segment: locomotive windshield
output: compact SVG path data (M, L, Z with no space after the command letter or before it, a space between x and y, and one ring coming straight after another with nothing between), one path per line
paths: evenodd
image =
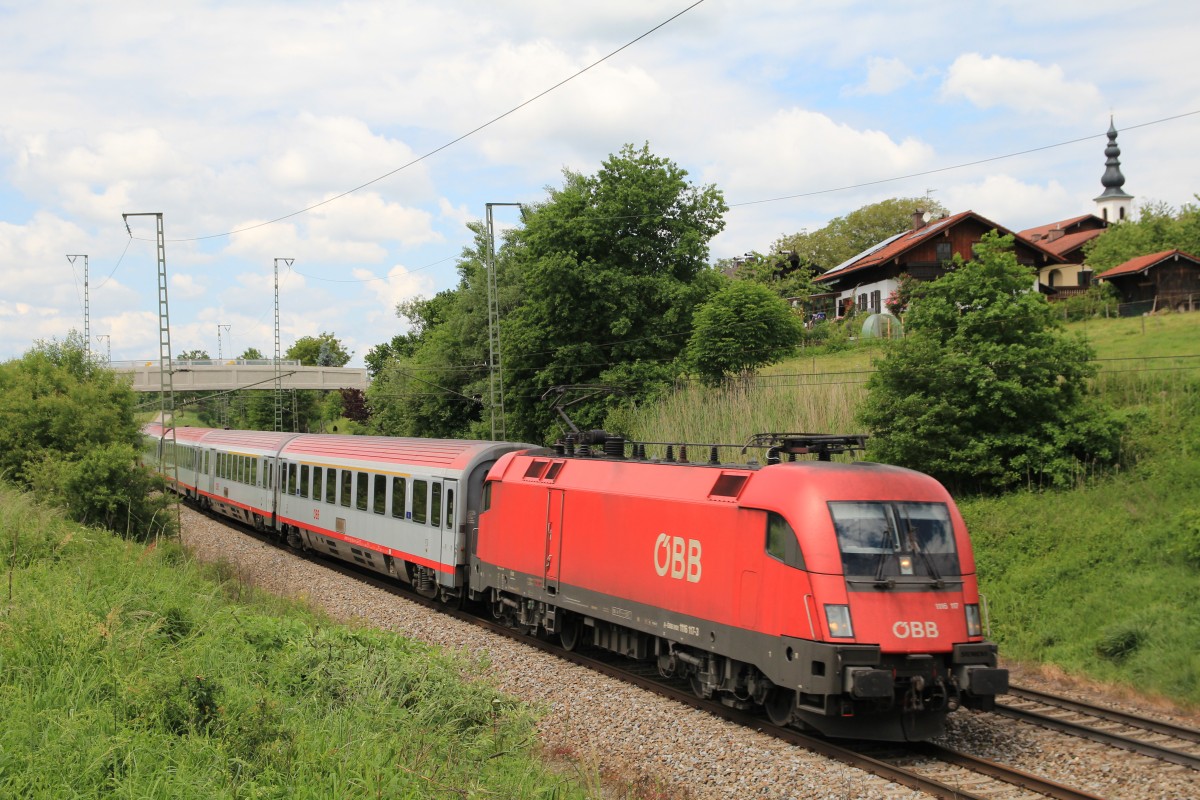
M891 502L830 502L844 573L849 578L867 579L879 585L893 585L913 581L938 583L961 576L951 521L946 505L941 503Z

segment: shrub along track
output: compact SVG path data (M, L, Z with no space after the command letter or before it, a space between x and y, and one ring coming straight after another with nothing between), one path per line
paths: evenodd
M1187 796L1192 776L1165 782L1135 763L1140 757L1126 755L1115 782L1095 763L1078 771L1080 776L1062 776L1052 766L1075 747L1065 737L1043 731L1032 739L1047 758L1037 760L1036 771L1057 778L1051 781L1001 763L1028 750L1028 725L1013 731L997 731L995 715L959 712L951 717L955 738L983 740L963 748L988 751L988 760L933 745L891 748L868 744L847 748L788 729L778 729L759 718L696 698L690 691L664 686L656 677L652 691L671 700L660 704L638 690L621 690L598 676L583 677L568 666L568 660L608 674L620 668L620 679L640 685L646 680L644 665L617 666L607 653L571 654L550 643L515 634L508 629L418 597L391 582L320 557L308 559L263 537L253 544L241 527L236 534L225 522L185 512L184 540L201 558L230 560L240 578L281 594L299 594L338 618L358 617L371 624L468 652L488 651L499 687L524 699L551 705L542 729L547 750L576 761L582 773L615 774L627 785L648 780L652 786L671 786L671 796L700 798L736 795L767 797L905 797L1008 798L1045 796L1067 798ZM421 606L443 612L414 621L408 611L397 625L395 611L375 608L395 603L395 608ZM448 633L456 627L446 614L477 629L475 634ZM510 651L492 633L516 639ZM532 655L530 646L545 650L556 658ZM698 718L676 703L705 711ZM384 603L379 592L402 598ZM1094 758L1112 762L1111 750ZM735 723L736 729L721 725L715 717ZM825 759L854 767L849 772Z

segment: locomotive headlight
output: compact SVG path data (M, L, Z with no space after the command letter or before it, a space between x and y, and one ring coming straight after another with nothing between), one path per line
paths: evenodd
M830 636L834 638L854 638L850 612L848 605L830 605L826 604L825 609L827 624Z
M970 637L977 637L982 636L982 630L979 604L965 604L965 612L967 628L967 635Z

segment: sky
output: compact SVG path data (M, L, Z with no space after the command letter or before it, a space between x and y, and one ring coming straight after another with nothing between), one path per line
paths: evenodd
M360 364L368 349L407 329L395 305L456 285L456 261L488 203L538 203L570 170L590 174L628 142L675 161L694 183L718 186L730 205L725 228L711 243L711 261L769 249L774 241L887 197L931 196L954 213L970 209L1013 231L1093 212L1110 115L1117 128L1126 190L1140 203L1193 203L1200 188L1200 71L1186 65L1200 27L1200 5L1184 1L991 0L987 3L769 2L694 0L340 2L0 0L0 361L18 357L35 343L84 330L85 286L92 347L116 361L159 358L159 299L155 217L121 215L162 213L171 349L232 357L252 347L269 356L274 352L274 267L279 262L280 339L283 351L299 337L333 333ZM497 226L515 224L517 209L496 207Z

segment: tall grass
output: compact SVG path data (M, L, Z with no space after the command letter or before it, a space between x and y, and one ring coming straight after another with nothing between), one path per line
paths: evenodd
M299 607L255 593L227 579L229 570L202 573L174 543L148 547L64 522L22 494L0 486L0 529L9 532L0 556L6 578L0 626L0 797L258 798L402 797L580 797L586 793L576 784L549 773L534 756L534 723L529 711L491 689L481 676L481 664L446 656L390 634L335 625Z
M633 439L645 441L708 444L743 444L752 434L769 432L854 433L853 411L865 395L865 375L855 370L834 375L803 373L778 375L733 382L713 390L690 384L676 389L654 405L637 410L621 410L613 413L607 422L608 427Z

